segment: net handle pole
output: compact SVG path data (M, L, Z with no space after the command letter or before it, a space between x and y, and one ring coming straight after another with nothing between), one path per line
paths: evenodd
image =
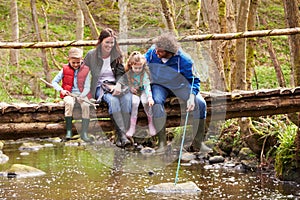
M187 111L184 125L184 128L182 138L180 149L179 157L178 160L176 173L174 185L176 186L177 183L179 178L178 178L179 176L180 164L182 156L183 147L186 133L186 129L189 115L189 111L188 113ZM190 93L191 95L193 91L194 79L195 78L193 74L192 84L191 85Z

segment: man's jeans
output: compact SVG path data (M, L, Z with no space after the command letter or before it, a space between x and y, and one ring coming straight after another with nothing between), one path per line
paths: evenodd
M191 92L186 90L188 89L176 90L171 90L162 86L157 84L153 84L151 87L152 91L152 94L155 104L153 107L153 117L156 118L160 118L165 117L166 113L165 114L164 104L166 100L167 97L171 96L175 96L185 101L185 103L188 99ZM193 112L194 119L205 119L206 117L206 103L204 99L201 95L202 94L198 93L195 99L195 108Z

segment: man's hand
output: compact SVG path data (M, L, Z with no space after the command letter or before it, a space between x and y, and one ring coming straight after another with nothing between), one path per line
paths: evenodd
M186 111L189 112L194 110L195 106L195 95L194 94L190 94L190 96L188 100L187 101L187 107Z

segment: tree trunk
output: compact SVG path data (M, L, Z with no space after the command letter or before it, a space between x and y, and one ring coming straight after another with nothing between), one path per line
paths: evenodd
M238 39L237 42L237 50L236 52L237 66L235 70L235 86L234 88L238 90L246 90L246 39ZM237 25L237 31L239 32L243 32L247 30L247 21L249 12L250 0L244 0L246 1L241 1Z
M210 77L211 89L215 89L223 91L225 90L224 86L225 80L224 70L223 68L222 51L221 45L222 45L221 41L213 41L209 44L211 44L210 48L211 56L215 64L215 65L211 66L210 69ZM202 1L202 10L203 8L205 14L207 15L205 17L208 21L209 31L212 33L220 33L220 29L218 11L218 2L212 0ZM213 77L218 77L216 78Z
M79 0L75 0L76 8L77 8L76 11L76 40L83 40L84 32L84 17L83 12L80 5L80 1Z
M272 59L273 64L276 74L277 79L280 87L286 87L285 81L282 70L281 71L281 67L277 58L276 55L275 49L273 47L272 42L270 38L266 38L267 46L268 44L268 50L270 55L271 61Z
M17 0L11 0L10 5L10 16L11 20L12 34L11 38L13 42L19 42L19 28L18 13ZM18 62L19 50L15 49L11 49L10 52L10 65L16 66L16 67L18 66Z
M160 0L162 8L163 13L166 20L168 30L176 35L177 35L177 31L175 27L175 23L174 18L171 7L168 1L169 0Z
M286 87L286 85L282 70L281 69L279 62L276 55L275 49L273 48L272 41L269 37L266 37L266 41L269 54L271 59L273 63L274 68L276 73L277 79L280 86L281 87ZM268 27L267 23L264 18L263 20L262 18L261 23L266 27Z
M49 28L48 24L47 9L46 11L42 5L43 18L44 16L45 24L45 33L46 41L49 41ZM48 51L49 54L47 55L50 55L52 62L53 66L56 67L57 70L60 70L61 68L60 64L56 61L53 49L51 48L49 48ZM42 93L41 95L43 95Z
M92 39L98 39L99 35L99 30L98 32L97 26L93 17L89 10L88 6L87 5L84 0L78 0L78 1L80 4L82 12L83 12L84 18L88 25L91 31Z
M293 35L289 36L290 44L291 57L291 61L294 73L294 82L295 86L299 86L300 84L300 48L299 50L300 42L300 36L298 33L297 35ZM295 0L283 0L285 13L286 23L287 23L287 27L299 27L300 25L300 18L299 9L298 4L299 6L299 1ZM297 135L295 139L296 150L295 154L297 155L296 158L296 165L299 170L299 163L300 145L300 132L298 129L297 134ZM299 130L299 125L298 128Z
M207 66L213 66L213 63L209 60L207 55L209 51L207 47L205 49L205 44L200 42L197 42L196 44L195 51L197 56L193 58L195 63L194 67L194 71L195 75L199 77L202 83L207 82L208 82L209 76L209 67ZM198 0L197 19L195 25L195 30L198 30L198 34L201 34L200 25L201 21L204 25L203 21L201 12L201 0ZM207 90L211 89L207 86L208 87L203 90L207 89Z
M221 47L219 47L219 57L221 57L223 62L220 62L220 65L222 65L218 67L221 75L221 79L223 79L224 88L223 91L227 91L229 90L228 86L230 82L230 73L227 73L230 71L229 52L227 47L229 42L231 41L221 41ZM226 6L227 8L226 1L224 0L218 0L218 7L219 19L220 29L221 33L226 33L227 31L227 11Z
M255 50L256 38L251 38L247 40L247 54L246 59L247 57L246 74L246 86L247 90L252 90L252 75L254 70L255 64ZM249 13L248 22L248 31L252 31L255 30L256 20L257 9L259 1L260 0L251 0Z
M300 43L300 34L295 34L297 35L293 35L289 36L291 47L290 45L291 53L291 59L292 57L291 63L293 64L294 68L295 86L299 86L300 84L300 47L299 49ZM300 17L298 8L298 4L297 0L283 0L284 5L285 9L285 15L287 26L288 27L299 27L300 25Z
M232 74L236 67L236 56L235 58L236 52L236 40L229 40L227 43L228 58L229 59L224 61L224 71L227 83L228 90L231 91L235 88L233 88L233 83L235 82L235 78ZM237 32L236 23L236 14L234 8L235 5L233 4L232 0L226 0L226 8L227 28L228 32Z
M128 19L127 14L128 16L127 10L128 0L120 0L118 1L119 9L119 38L122 39L126 40L128 37ZM128 47L127 45L123 45L120 47L125 56L125 58L128 54Z
M234 69L235 75L235 81L234 88L238 90L245 90L247 89L246 76L247 59L246 54L246 50L247 46L246 43L246 39L239 39L237 40L236 49L236 56L237 64L235 70ZM247 31L247 23L249 14L250 2L252 0L244 0L246 1L241 1L240 4L239 12L237 24L237 31L242 32ZM251 117L246 120L241 118L238 121L239 126L240 126L242 137L250 134L254 134L246 127L253 127Z
M200 29L200 23L202 27L206 27L205 22L204 24L205 19L204 21L204 16L202 15L201 10L202 6L201 5L201 0L198 0L197 7L198 7L197 10L197 15L196 26L196 30L199 30L200 33L199 27Z
M190 10L189 0L184 0L184 20L187 28L188 27L192 25L190 14L191 11Z
M32 18L35 29L36 34L38 43L39 42L43 42L43 40L40 32L38 20L36 5L36 0L31 0L30 2L32 14ZM48 62L46 53L47 53L45 48L42 48L41 51L41 56L42 64L44 71L45 76L47 81L50 82L52 78L50 72L50 68Z

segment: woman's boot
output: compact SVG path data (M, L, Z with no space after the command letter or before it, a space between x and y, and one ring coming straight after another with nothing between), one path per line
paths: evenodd
M121 112L118 112L114 113L110 116L116 131L117 137L116 142L116 146L120 147L124 147L131 144L131 143L128 139L125 134L125 128L123 118Z
M88 137L88 130L90 119L84 119L83 117L82 122L82 128L80 136L83 141L87 142L91 142L94 140L90 137Z
M66 140L70 140L71 139L73 135L72 134L72 116L67 116L65 117L66 125Z

